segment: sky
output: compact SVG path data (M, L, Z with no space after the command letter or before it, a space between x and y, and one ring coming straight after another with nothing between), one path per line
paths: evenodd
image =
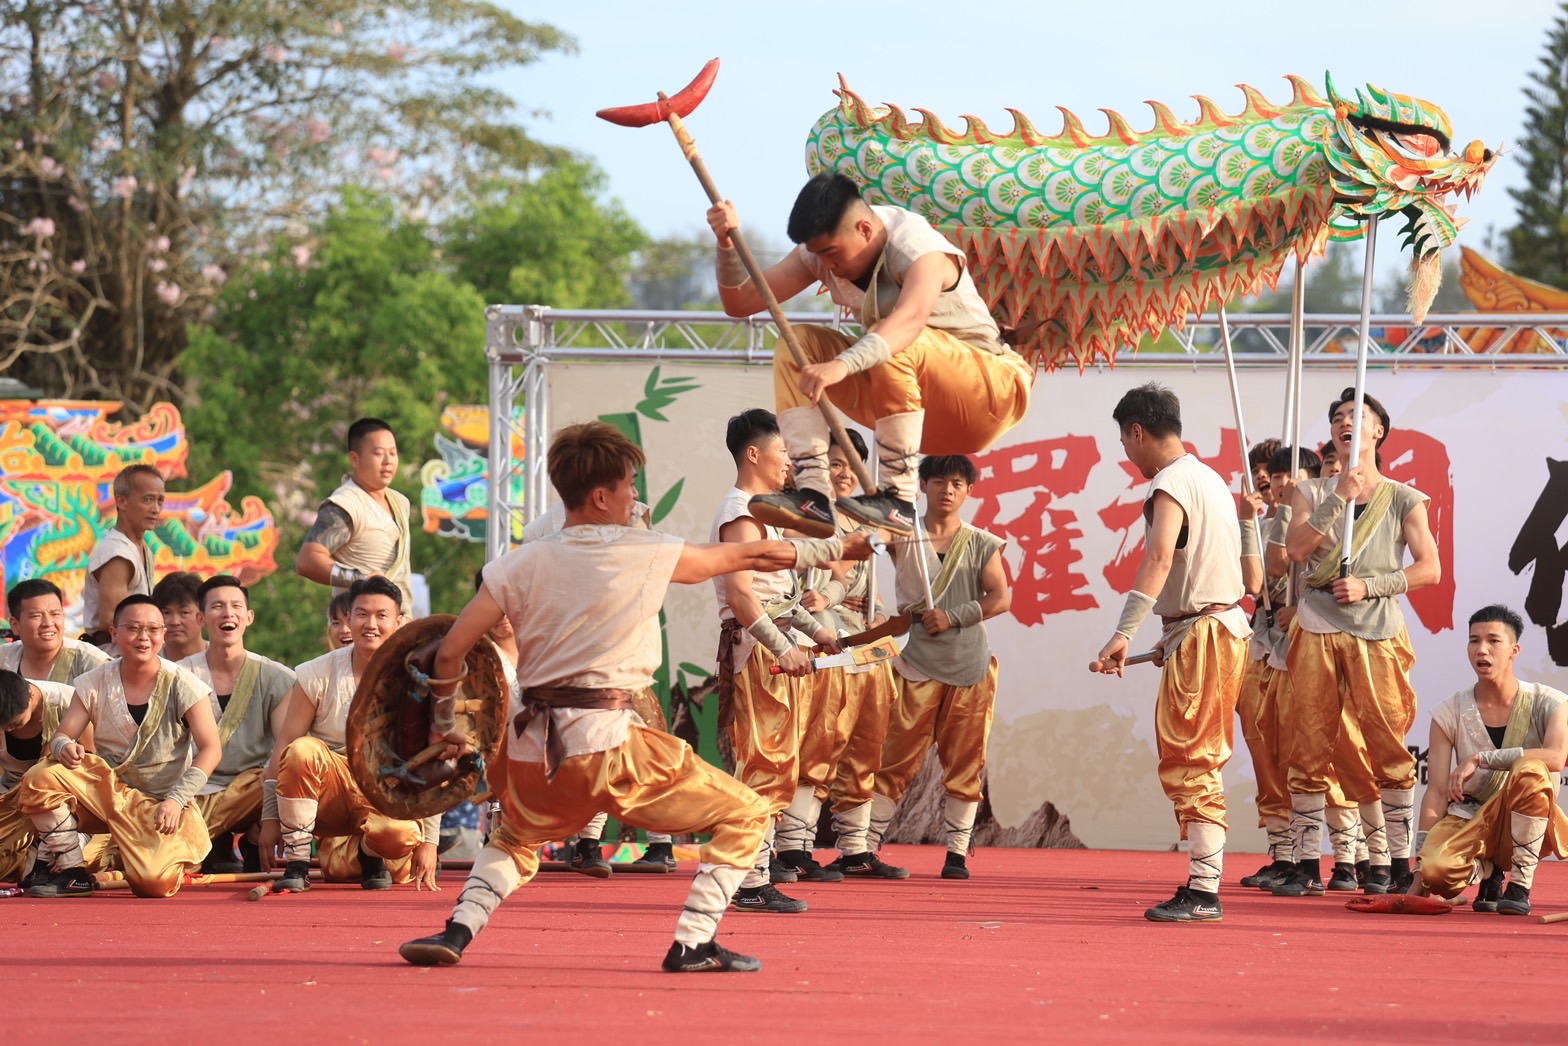
M1000 130L1012 126L1006 107L1022 110L1044 134L1060 128L1057 104L1075 110L1091 133L1104 133L1101 107L1119 110L1140 131L1154 122L1144 99L1166 102L1184 120L1198 116L1191 94L1208 94L1228 113L1244 105L1237 83L1254 84L1272 101L1291 97L1284 74L1297 73L1321 89L1326 69L1345 92L1367 82L1437 103L1451 117L1456 150L1472 139L1508 149L1521 139L1526 74L1537 65L1547 30L1562 6L1555 0L1426 0L1412 4L1261 5L1254 2L1003 3L908 0L898 5L657 4L612 0L550 6L498 0L525 19L546 22L576 37L577 54L552 54L500 76L499 83L516 98L534 137L590 157L608 175L609 191L655 237L689 234L705 229L706 198L665 125L629 130L594 118L597 108L653 101L658 90L675 93L713 56L723 61L709 98L686 122L722 194L733 200L755 241L782 250L788 210L805 177L803 145L819 115L835 106L839 72L869 102L930 109L951 126L971 112ZM1500 232L1515 220L1509 189L1523 182L1516 156L1504 154L1475 200L1460 203L1460 215L1472 218L1459 242L1484 251L1488 225ZM1395 240L1379 236L1380 260L1388 265Z

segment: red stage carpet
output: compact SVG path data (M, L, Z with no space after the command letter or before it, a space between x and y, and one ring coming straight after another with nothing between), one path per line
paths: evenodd
M720 931L724 943L764 959L761 974L667 975L658 971L690 873L594 879L549 872L513 895L458 967L417 969L397 958L397 944L440 928L462 879L449 874L439 895L333 886L248 904L245 886L189 888L170 901L146 901L119 890L83 900L2 899L6 1023L50 1042L520 1042L542 1033L595 1042L754 1041L982 1041L997 1035L1029 1039L1163 1042L1364 1041L1528 1041L1562 1038L1568 926L1460 910L1436 917L1362 915L1344 910L1345 895L1287 900L1234 885L1261 862L1253 855L1232 855L1227 869L1224 923L1192 926L1146 923L1143 908L1168 897L1185 871L1181 855L1092 851L984 850L971 859L974 880L940 881L941 851L931 847L890 847L884 856L915 871L910 881L789 886L812 910L796 917L730 912ZM1536 876L1535 914L1568 909L1568 868L1549 862Z

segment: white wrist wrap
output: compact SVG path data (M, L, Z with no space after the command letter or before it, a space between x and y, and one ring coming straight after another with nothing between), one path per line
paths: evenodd
M777 657L781 656L794 646L790 639L781 632L770 618L765 613L747 627L747 631L762 645Z
M261 820L266 820L279 821L279 815L277 789L278 785L277 779L268 779L263 781L263 796Z
M1308 521L1308 527L1321 534L1328 534L1339 520L1346 507L1347 502L1336 493L1330 493L1327 497L1313 512Z
M61 761L61 754L64 748L73 742L72 739L62 735L57 735L51 739L49 746L49 750L51 757L57 761Z
M795 538L787 539L795 546L796 554L795 571L827 566L843 557L843 543L841 539L836 538Z
M730 289L739 288L748 282L749 276L737 248L731 246L717 248L716 265L717 281L720 287Z
M851 346L838 354L836 359L845 364L851 374L857 374L889 360L893 353L885 339L875 332L866 334Z
M1154 597L1135 589L1128 593L1116 631L1130 640L1152 611L1156 601Z
M1408 578L1402 569L1390 573L1379 575L1364 579L1369 595L1373 597L1387 598L1406 593L1408 589Z

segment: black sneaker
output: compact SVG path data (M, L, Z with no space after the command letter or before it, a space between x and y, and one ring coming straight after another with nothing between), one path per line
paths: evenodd
M1396 892L1390 866L1371 866L1363 887L1364 893L1368 895L1382 895Z
M1497 903L1496 912L1500 915L1527 915L1531 912L1530 899L1530 890L1515 883L1510 882Z
M749 513L756 519L765 524L784 529L793 530L813 538L833 538L837 533L833 507L824 493L806 488L795 491L752 496L748 504Z
M761 963L758 959L729 951L712 940L695 947L689 947L676 942L672 944L662 963L663 970L667 972L755 972L761 970Z
M1195 891L1184 885L1178 888L1172 899L1145 910L1146 920L1158 922L1222 922L1223 910L1216 895Z
M27 888L27 895L36 898L88 897L93 895L95 884L91 875L82 865L59 871L35 870L33 881Z
M1316 862L1305 862L1297 865L1287 878L1270 890L1271 895L1285 897L1322 896L1325 890Z
M631 863L634 867L661 872L673 872L677 870L677 861L673 854L673 843L651 843L646 846L644 854Z
M1336 863L1332 874L1326 885L1326 890L1336 892L1353 892L1361 888L1357 882L1354 866L1350 864Z
M1471 906L1473 911L1484 913L1497 913L1499 909L1499 899L1503 891L1504 873L1501 869L1497 869L1489 876L1480 882L1477 897Z
M778 860L776 854L770 859L769 868L769 880L772 885L792 884L797 882L799 877L797 872L793 867L789 866Z
M867 852L853 855L842 855L830 864L829 868L836 869L846 877L873 879L902 880L910 877L909 869L886 864L874 853Z
M901 499L889 489L874 494L837 499L836 506L839 512L863 525L885 530L901 536L913 536L916 517L914 505Z
M272 886L272 893L302 893L307 891L311 888L308 862L300 861L291 861L286 864L282 877L275 881Z
M202 874L234 874L243 871L243 865L234 853L232 845L232 835L224 833L221 839L214 839L212 848L201 863L200 870Z
M1295 866L1293 862L1285 861L1274 861L1262 867L1252 875L1241 877L1240 886L1264 889L1269 889L1283 881L1291 872Z
M735 893L732 903L739 910L778 913L796 913L805 912L808 908L806 902L789 898L780 892L771 883L762 887L742 888Z
M441 933L407 942L400 946L399 953L409 963L420 966L449 965L458 963L465 948L472 940L474 934L464 925L448 919Z
M944 865L940 873L941 878L950 879L966 880L970 878L970 873L967 868L965 855L948 851L946 855Z
M1370 874L1371 868L1369 860L1359 860L1355 862L1354 868L1358 886L1364 887L1367 880Z
M574 845L569 864L571 869L594 878L609 878L612 874L612 867L602 854L600 841L579 838Z
M361 871L360 886L365 890L387 890L393 886L393 878L383 858L367 854L362 850L359 855Z
M795 870L797 881L820 882L840 882L845 878L844 873L832 865L824 866L815 861L809 851L801 850L776 852L769 866L783 865Z
M1392 861L1391 874L1393 886L1393 892L1401 894L1407 893L1414 879L1414 875L1410 867L1409 859L1396 859Z

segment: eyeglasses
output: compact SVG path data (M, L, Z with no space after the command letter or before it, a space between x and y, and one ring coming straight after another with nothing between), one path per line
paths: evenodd
M119 628L118 630L133 638L144 636L155 638L162 636L166 631L165 626L131 625Z

